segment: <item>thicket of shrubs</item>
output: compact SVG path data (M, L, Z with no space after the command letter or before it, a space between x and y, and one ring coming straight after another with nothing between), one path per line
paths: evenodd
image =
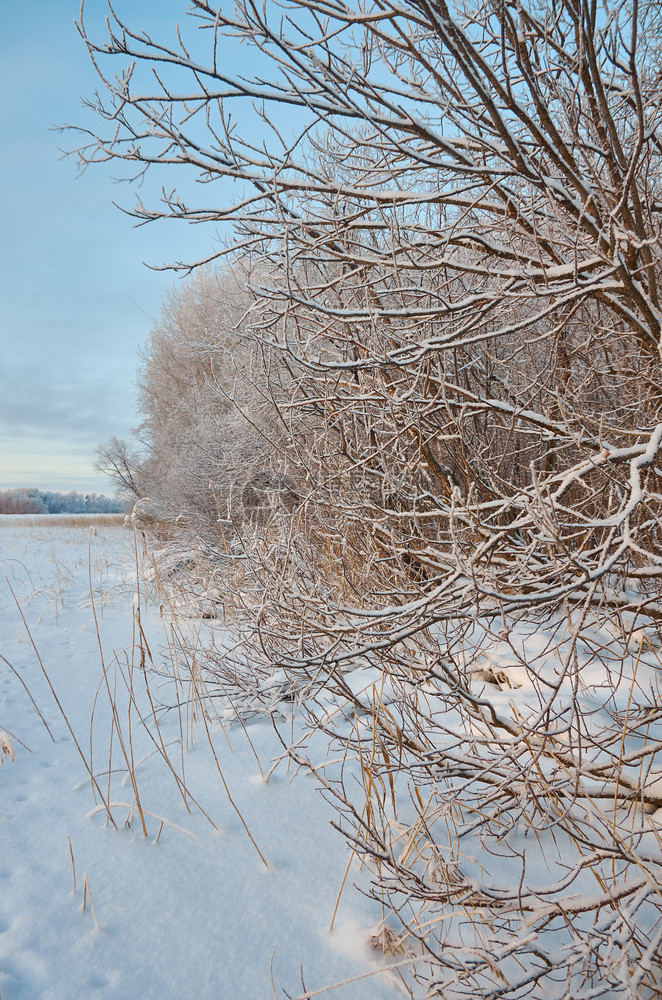
M294 761L313 770L337 810L337 825L373 875L374 895L384 909L383 946L415 961L415 975L431 998L662 997L661 752L662 488L662 29L659 4L525 3L292 3L286 20L279 5L238 0L233 9L197 0L191 12L210 40L209 61L179 38L172 50L115 20L104 42L87 41L97 62L117 58L132 68L106 75L98 109L109 130L79 152L83 163L113 159L191 169L206 193L232 179L242 186L236 203L200 208L171 193L155 209L137 203L135 216L235 222L235 243L218 251L226 268L200 273L170 299L141 365L142 453L118 441L103 449L100 461L139 502L135 516L161 536L197 541L207 561L207 598L233 617L241 641L204 659L207 676L242 709L278 714L274 690L330 741L330 758L318 768L301 745L288 748ZM255 79L229 78L217 52L239 40L259 51ZM504 655L526 694L515 702L496 666ZM267 132L262 143L249 130L247 103Z

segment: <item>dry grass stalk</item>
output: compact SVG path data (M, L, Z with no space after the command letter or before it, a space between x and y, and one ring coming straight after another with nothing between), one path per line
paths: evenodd
M135 771L131 730L131 715L129 711L127 736L125 740L119 717L116 698L111 688L101 637L92 580L91 535L88 541L88 576L89 590L103 680L111 708L113 725L124 759L127 768L140 818L143 836L147 837L147 829L142 809ZM117 655L113 660L118 660ZM109 764L109 775L111 769Z
M90 890L89 881L87 873L84 873L83 893L82 912L86 910L88 899L94 923L94 927L97 932L100 928Z
M76 871L73 851L71 839L68 835L68 845L70 858L72 867L73 885L73 891L75 895L77 888Z
M0 659L6 664L22 685L28 696L37 714L41 720L49 735L53 743L55 742L55 738L42 713L36 703L24 680L9 661L0 653Z

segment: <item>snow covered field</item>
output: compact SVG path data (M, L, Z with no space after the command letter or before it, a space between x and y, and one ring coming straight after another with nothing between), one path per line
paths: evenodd
M140 598L142 641L135 625L136 568L132 533L118 527L68 526L53 516L44 527L26 517L0 520L0 730L7 734L0 778L0 1000L111 998L230 1000L311 996L327 985L353 979L331 995L359 1000L388 1000L406 994L368 942L381 916L378 906L347 885L342 896L333 932L328 931L350 852L329 824L330 812L309 776L289 774L286 761L264 780L282 749L269 723L202 725L199 711L195 733L185 692L171 676L156 677L142 670L140 646L158 663L166 664L171 624L144 592ZM368 877L353 868L349 881ZM131 676L136 697L127 693Z

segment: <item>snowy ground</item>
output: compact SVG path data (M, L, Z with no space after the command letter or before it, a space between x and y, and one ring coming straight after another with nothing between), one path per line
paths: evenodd
M372 902L346 886L332 934L328 929L349 856L347 847L329 825L329 811L310 777L289 775L285 762L265 781L280 746L269 724L254 721L247 727L214 725L210 734L227 791L210 750L205 727L198 725L195 744L190 746L191 715L170 681L151 678L148 691L139 658L134 611L136 580L132 535L120 528L66 527L55 518L40 527L27 518L0 518L0 730L9 733L15 760L6 753L0 775L0 1000L100 998L255 1000L309 995L341 980L355 980L331 995L354 1000L394 1000L405 993L368 943L381 914ZM143 598L140 618L150 654L157 665L167 649L170 623ZM150 721L153 710L159 716L164 745ZM133 674L137 700L128 698L126 680ZM117 830L108 818L101 800L105 798ZM98 787L94 792L87 768L94 774ZM355 872L349 880L365 880L365 873Z

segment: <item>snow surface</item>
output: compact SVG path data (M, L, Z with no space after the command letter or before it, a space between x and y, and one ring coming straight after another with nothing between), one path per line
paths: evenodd
M332 991L332 996L357 1000L390 1000L406 994L389 964L369 944L381 916L380 908L348 883L370 884L368 874L353 863L332 933L329 926L350 853L330 824L331 813L310 776L291 774L285 761L264 781L282 748L269 721L252 720L248 727L212 725L210 738L236 811L231 804L201 723L191 744L191 711L176 694L171 677L147 678L138 661L134 611L137 586L132 534L122 528L39 526L27 519L3 517L0 526L0 731L7 733L15 757L0 753L0 1000L103 998L251 1000L308 994L344 980L355 980ZM141 596L141 624L154 662L165 663L171 622ZM122 755L118 728L135 776L134 791ZM153 706L168 749L158 743L158 729L149 723ZM98 793L109 799L117 830L109 822ZM267 869L247 835L238 812L268 863ZM136 701L127 696L126 678L133 672ZM136 790L148 830L145 838L135 800ZM90 764L100 790L94 794L86 767ZM108 683L103 679L95 610ZM109 691L116 705L114 730Z

